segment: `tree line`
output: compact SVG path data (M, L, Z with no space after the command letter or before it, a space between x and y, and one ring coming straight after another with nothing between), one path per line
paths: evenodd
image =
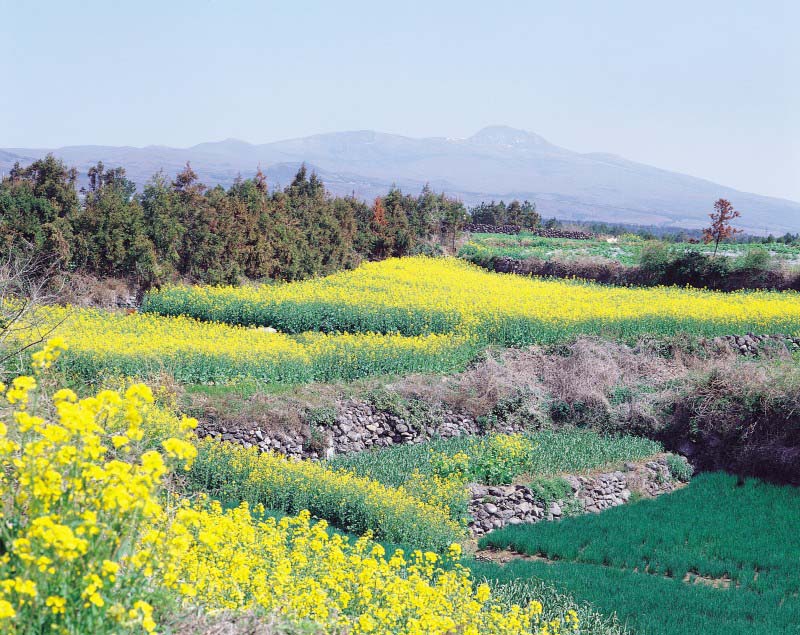
M295 280L355 266L363 260L441 251L442 245L453 244L468 215L462 202L425 187L418 196L404 194L395 187L369 205L354 196L331 196L317 175L301 166L292 183L283 189L269 188L260 168L253 178L239 178L229 187L203 185L189 164L172 180L160 171L139 192L122 167L108 168L99 162L88 171L88 187L78 189L77 171L51 155L24 167L17 164L0 183L0 252L5 256L23 250L56 259L66 268L104 276L134 278L145 288L177 277L210 283L232 283L242 278Z

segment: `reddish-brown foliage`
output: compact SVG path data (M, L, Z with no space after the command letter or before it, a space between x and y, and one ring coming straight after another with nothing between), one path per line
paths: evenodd
M381 197L377 197L374 202L373 209L373 223L378 226L383 227L387 225L385 210Z
M732 205L728 200L720 198L714 204L715 211L709 215L711 219L711 225L703 230L703 239L706 244L713 242L715 243L714 255L717 252L718 246L721 241L743 231L731 226L730 221L736 218L740 217L740 213L734 209Z

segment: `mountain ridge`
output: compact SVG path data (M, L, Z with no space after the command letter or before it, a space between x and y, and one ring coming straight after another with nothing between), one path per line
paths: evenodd
M331 192L369 199L384 193L391 184L413 193L427 183L471 204L494 199L526 198L536 202L543 215L580 220L599 220L688 227L704 226L716 198L728 198L742 213L741 226L750 231L780 233L800 230L800 202L744 192L708 180L640 163L606 152L579 153L556 145L536 133L495 124L462 139L439 137L418 138L367 130L324 133L259 144L233 138L201 143L183 149L160 145L134 146L73 145L60 148L0 148L0 172L7 172L16 160L25 163L51 152L84 174L98 159L113 167L121 165L141 188L159 169L174 175L188 160L203 181L210 185L231 183L240 175L251 176L260 165L272 185L286 185L291 179L291 171L303 163L317 172Z

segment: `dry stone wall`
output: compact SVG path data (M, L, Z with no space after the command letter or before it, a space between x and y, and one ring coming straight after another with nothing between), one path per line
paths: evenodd
M537 236L549 238L562 238L587 240L595 238L594 234L587 232L572 230L568 230L545 228L525 229L525 231ZM464 231L472 233L485 233L515 235L520 233L522 229L520 225L496 225L488 224L474 223L465 225Z
M641 463L627 463L624 470L598 474L590 476L564 476L572 489L571 499L546 502L539 499L527 485L490 486L470 483L469 513L472 519L469 526L471 533L477 537L504 526L558 519L568 510L576 510L580 513L595 513L627 503L633 492L652 497L671 492L676 488L671 475L664 455L654 460Z
M396 445L421 443L432 438L447 438L464 435L478 435L483 433L480 425L471 417L450 411L440 412L437 417L427 418L425 424L416 424L397 415L378 410L371 403L359 401L349 401L341 404L334 423L328 427L310 426L304 430L271 432L254 424L246 428L229 429L216 421L201 421L196 432L201 437L209 436L220 440L239 443L248 447L254 446L263 451L273 451L290 456L314 459L329 458L335 455L355 453L375 447L388 447ZM525 428L520 424L499 426L495 431L507 433L520 432Z
M512 235L517 234L521 231L521 227L518 225L498 225L475 223L465 225L464 231L472 233L481 233L504 234Z
M593 233L574 230L551 229L539 228L530 230L530 233L541 237L552 238L560 238L584 240L590 240L596 237Z
M796 351L800 349L800 337L792 337L784 335L762 335L749 333L744 335L730 335L717 337L710 340L711 345L731 347L740 354L746 356L757 356L762 352L769 348L784 348L790 351Z

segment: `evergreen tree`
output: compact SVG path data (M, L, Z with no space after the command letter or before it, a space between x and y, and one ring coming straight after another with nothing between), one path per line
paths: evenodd
M126 178L124 169L120 167L107 171L101 162L91 168L88 173L90 188L86 194L83 208L77 216L74 225L75 229L76 257L80 264L97 274L114 276L137 275L145 286L155 280L155 250L146 230L144 213L135 194L135 184Z
M23 168L17 163L11 170L8 178L3 181L2 188L4 193L1 200L0 217L3 226L9 228L9 233L34 247L49 258L60 258L65 264L71 260L74 237L72 226L80 209L75 183L77 178L77 170L69 168L60 160L49 153L45 158L38 160Z
M145 185L141 202L149 237L154 246L158 265L161 276L171 275L178 271L181 263L181 250L183 243L185 228L179 216L178 203L178 196L163 172L159 172Z

